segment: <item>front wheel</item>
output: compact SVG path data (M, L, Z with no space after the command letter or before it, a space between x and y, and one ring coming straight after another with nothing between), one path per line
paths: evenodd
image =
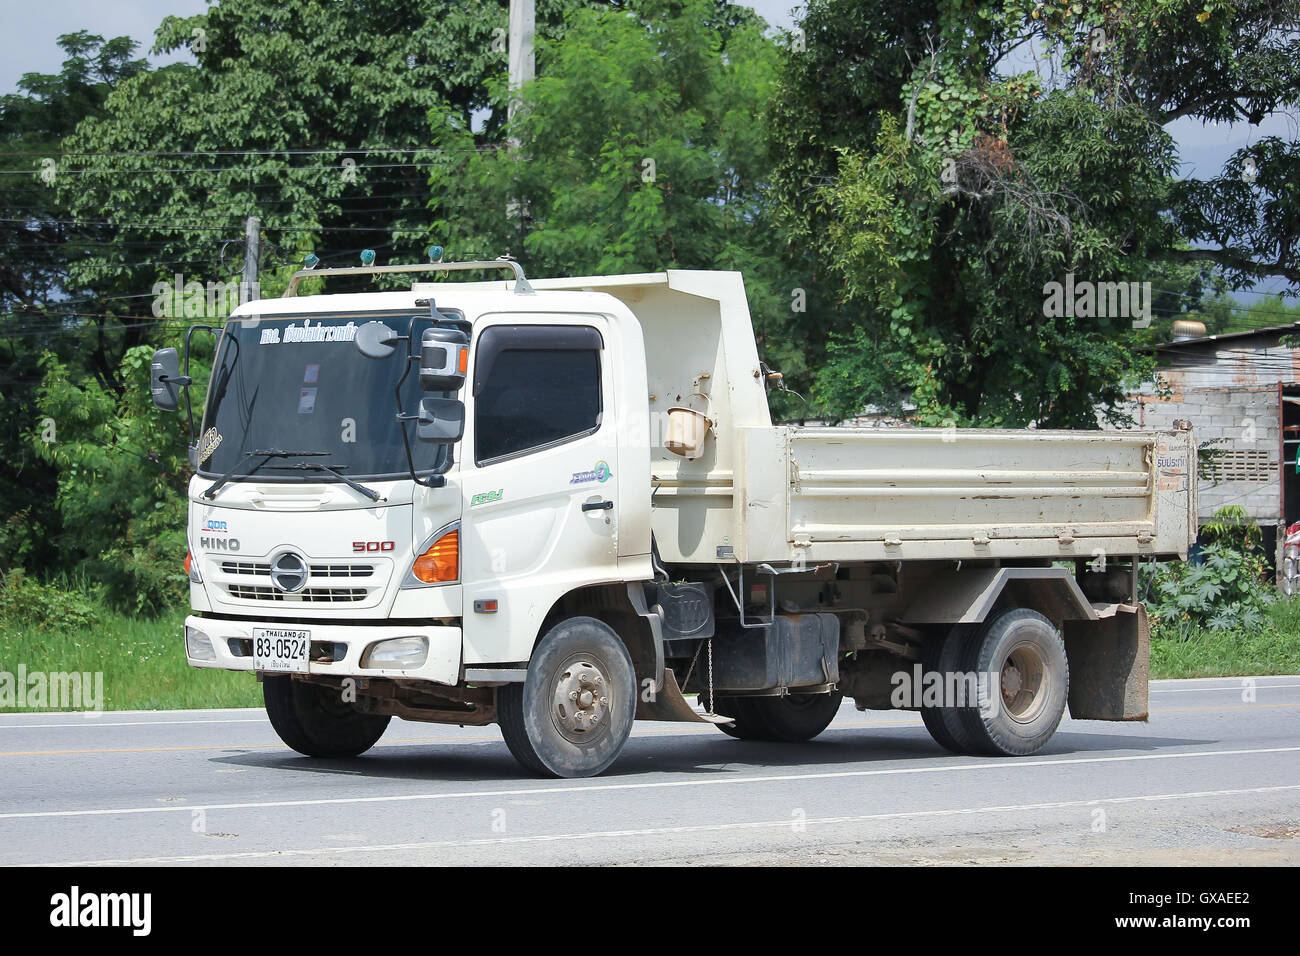
M271 724L284 743L299 753L316 758L340 758L355 757L368 750L381 738L390 721L390 716L365 714L352 703L344 701L338 689L297 680L285 675L265 675L262 683L265 707Z
M636 705L635 673L629 653L621 639L605 623L590 617L574 617L561 622L545 635L535 650L524 683L506 685L498 691L498 719L506 746L521 765L540 776L583 777L598 775L610 766L619 755L631 731Z

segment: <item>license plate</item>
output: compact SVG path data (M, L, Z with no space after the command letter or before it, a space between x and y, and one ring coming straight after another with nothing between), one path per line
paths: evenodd
M309 630L255 628L253 634L253 646L254 668L258 671L289 672L306 673L308 669L308 657L310 645L310 634Z

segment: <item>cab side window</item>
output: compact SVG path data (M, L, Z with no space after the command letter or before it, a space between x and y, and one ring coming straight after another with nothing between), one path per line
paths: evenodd
M602 416L600 353L604 343L595 328L571 326L492 326L483 332L475 349L474 401L475 462L483 465L552 447L596 432Z

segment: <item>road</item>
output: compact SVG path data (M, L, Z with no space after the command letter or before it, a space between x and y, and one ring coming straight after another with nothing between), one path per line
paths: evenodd
M1148 725L1066 721L1043 753L1019 759L957 757L937 748L911 712L856 712L849 702L817 741L796 746L739 742L705 725L638 723L620 761L603 777L574 781L527 778L510 757L495 728L458 728L393 721L381 744L356 762L304 759L283 747L259 710L0 715L0 864L350 865L355 864L738 864L771 865L1041 863L1280 865L1300 863L1300 676L1257 678L1251 695L1238 678L1154 682Z

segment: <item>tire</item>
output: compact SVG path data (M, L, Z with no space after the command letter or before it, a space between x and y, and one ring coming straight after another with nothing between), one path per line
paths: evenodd
M1068 664L1062 639L1050 620L1034 610L1019 608L1006 611L987 622L963 650L961 670L979 675L979 705L958 708L961 724L973 744L973 752L994 756L1024 756L1037 752L1050 740L1063 716L1068 696Z
M497 692L498 722L509 751L524 768L542 777L586 777L600 774L618 758L630 733L636 706L636 683L632 660L622 640L604 622L588 617L573 617L559 623L543 637L534 651L524 683L506 685Z
M965 727L957 706L921 706L920 713L926 728L937 743L951 752L964 755L975 752L975 741ZM950 686L947 676L958 669L966 641L970 638L970 629L959 625L952 628L940 638L932 640L926 644L923 656L923 672L944 674L944 687Z
M712 712L733 718L734 722L730 724L717 724L718 729L731 737L742 740L764 739L756 735L757 724L748 707L749 698L719 696ZM703 702L707 705L707 698L702 698Z
M272 725L283 742L294 750L306 756L331 759L356 757L370 749L382 736L391 720L389 716L364 714L354 705L343 701L338 691L329 687L297 680L285 675L266 675L262 683L265 708Z
M830 693L801 695L795 694L779 697L748 697L718 698L718 713L736 718L733 726L718 725L723 732L738 739L773 742L800 742L813 739L825 730L837 714L843 699L842 692L835 691Z

